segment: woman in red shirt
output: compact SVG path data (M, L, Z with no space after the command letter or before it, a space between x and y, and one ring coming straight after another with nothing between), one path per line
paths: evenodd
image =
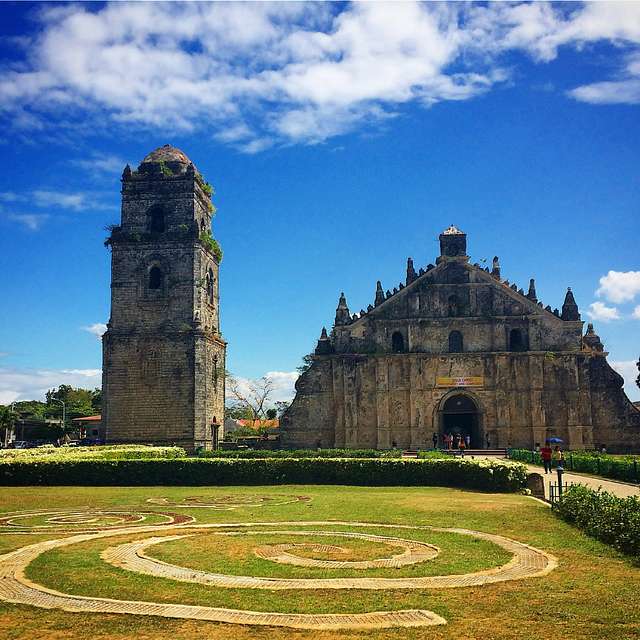
M540 452L544 466L545 474L551 473L551 469L552 451L551 447L549 446L549 442L546 442L544 446L540 450Z

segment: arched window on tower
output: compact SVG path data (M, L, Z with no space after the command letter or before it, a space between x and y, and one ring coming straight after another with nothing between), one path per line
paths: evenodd
M457 295L454 294L449 296L448 301L448 317L455 317L459 315L459 301Z
M392 351L395 353L400 353L405 352L405 348L404 339L402 333L398 332L394 332L392 335Z
M449 353L463 353L463 336L461 332L457 331L452 331L449 335Z
M521 352L526 350L526 344L525 339L521 330L519 329L511 329L509 336L509 350L516 352Z
M206 290L207 300L209 304L213 304L214 300L214 278L213 273L210 268L207 273L206 280Z
M163 233L165 230L165 216L164 211L161 206L156 206L151 208L148 213L148 228L151 233Z
M162 270L158 266L154 266L149 270L148 289L158 290L162 288L164 276Z

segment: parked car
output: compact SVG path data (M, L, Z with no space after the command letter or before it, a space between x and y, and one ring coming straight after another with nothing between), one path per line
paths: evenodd
M34 448L37 446L35 442L21 440L17 440L12 443L10 443L8 448L21 449L27 449Z

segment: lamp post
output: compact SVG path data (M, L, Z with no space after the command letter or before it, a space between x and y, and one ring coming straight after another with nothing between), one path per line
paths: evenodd
M50 398L55 402L59 402L62 406L62 420L63 438L65 437L66 417L66 406L64 401L54 398Z
M212 449L217 451L219 444L219 433L220 425L217 420L216 416L212 417L211 427Z
M558 484L558 499L562 498L563 485L562 487L562 476L564 472L564 468L563 468L561 463L560 463L557 468Z
M7 448L11 440L11 436L12 436L15 429L15 402L10 403L10 414L12 418L12 422L11 427L7 427L5 430L5 438L4 447Z

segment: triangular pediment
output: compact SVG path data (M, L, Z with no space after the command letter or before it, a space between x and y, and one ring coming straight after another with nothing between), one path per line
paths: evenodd
M528 316L533 315L542 316L552 322L563 322L560 318L516 290L506 281L502 281L495 278L481 267L461 260L442 260L439 264L418 275L415 280L391 293L385 300L352 322L350 326L355 328L361 323L379 318L440 318L449 315L473 316L512 315ZM443 305L450 302L452 308L443 313Z

